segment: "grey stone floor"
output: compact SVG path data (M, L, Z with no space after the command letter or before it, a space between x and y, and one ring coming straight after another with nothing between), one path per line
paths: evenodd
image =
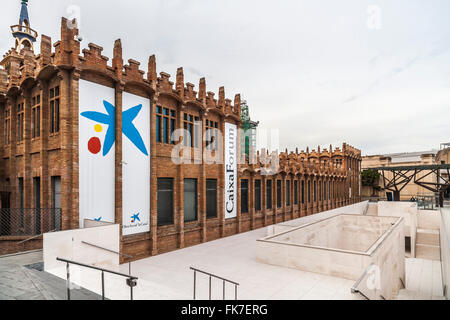
M0 300L63 300L67 299L66 282L62 279L48 273L40 271L42 264L42 250L22 254L5 256L0 257ZM85 289L73 289L71 292L71 299L76 300L97 300L102 298L100 296Z

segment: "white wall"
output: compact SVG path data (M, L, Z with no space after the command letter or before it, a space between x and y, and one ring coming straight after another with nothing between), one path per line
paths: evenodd
M387 201L378 201L378 216L404 217L404 223L405 229L404 231L405 237L411 237L411 256L415 258L416 244L416 239L418 215L418 208L416 202L409 202Z
M65 264L56 260L57 256L58 257L108 269L119 271L119 255L93 247L82 243L84 241L118 252L119 250L119 224L114 225L70 230L43 234L43 241L44 271L52 273L57 269L65 268Z
M441 208L440 213L441 213L440 234L441 259L442 266L443 286L446 287L446 292L445 296L447 300L450 298L449 289L450 291L450 208Z

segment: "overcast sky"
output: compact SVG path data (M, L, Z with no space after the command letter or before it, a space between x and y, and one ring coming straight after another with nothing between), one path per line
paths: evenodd
M206 76L207 90L218 93L218 88L224 84L227 98L233 99L236 92L249 102L251 118L260 122L262 128L279 130L280 149L290 149L333 145L338 146L346 142L362 150L363 155L407 151L420 151L438 148L441 142L450 142L450 0L278 0L126 0L29 0L30 25L41 34L50 35L54 42L60 38L60 18L78 15L73 8L80 8L80 33L83 37L82 48L92 42L104 47L104 55L111 57L114 39L122 38L124 59L132 58L142 62L141 69L147 71L148 56L156 54L158 72L164 71L170 73L174 82L177 67L184 67L186 81L198 85L199 78ZM14 45L9 26L17 23L20 9L20 0L3 0L0 15L0 51L4 53Z

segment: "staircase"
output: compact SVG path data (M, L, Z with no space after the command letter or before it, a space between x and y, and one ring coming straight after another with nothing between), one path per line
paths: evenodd
M439 230L429 229L417 229L416 244L416 258L427 259L432 260L436 260L440 261L440 237Z

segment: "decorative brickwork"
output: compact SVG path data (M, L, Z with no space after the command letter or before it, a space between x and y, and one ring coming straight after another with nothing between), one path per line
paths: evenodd
M61 25L61 40L53 44L48 36L41 36L41 55L35 55L31 48L24 47L19 52L12 50L6 54L0 64L4 69L0 69L0 186L3 206L52 208L54 204L52 192L52 177L61 177L62 229L79 228L78 137L78 85L80 78L115 89L116 116L115 165L115 209L116 223L122 223L122 93L128 92L150 100L151 110L151 176L150 180L151 192L150 232L121 238L121 250L137 259L185 247L326 210L354 203L360 201L359 188L361 152L345 143L342 148L293 152L283 152L276 156L280 165L275 175L263 175L264 168L258 161L270 155L264 151L249 156L258 164L250 164L250 158L238 167L238 182L237 217L226 220L224 213L224 164L175 164L170 160L174 145L156 142L156 105L176 111L176 128L183 128L183 114L188 113L198 118L203 124L207 120L213 121L223 133L226 121L240 126L240 109L241 97L238 93L233 100L226 98L224 86L219 89L218 100L214 93L207 91L205 78L200 79L197 93L192 83L185 83L183 69L178 68L174 85L168 73L162 72L157 75L155 55L149 57L147 73L140 69L140 63L131 59L125 65L122 56L122 44L120 40L115 41L112 61L103 54L103 47L91 43L82 52L77 37L76 22L63 18ZM158 227L157 214L157 178L174 178L174 224ZM184 223L183 184L186 178L198 179L198 220ZM217 179L217 218L206 218L206 179ZM60 91L60 132L50 133L51 119L50 90L57 86ZM40 136L32 139L31 98L37 95L41 96ZM17 104L24 102L24 140L17 142ZM241 180L248 180L248 212L241 212ZM0 237L0 254L16 250L16 246L8 239ZM11 111L9 131L10 142L6 143L5 115L8 107ZM267 181L272 181L272 207L267 207ZM34 190L33 178L40 178L39 205ZM255 183L257 179L260 189L258 210L255 210ZM18 178L24 178L23 205L21 201ZM198 159L198 148L192 148L191 159ZM279 194L281 197L281 207L277 208ZM205 149L207 144L203 141L200 146ZM281 194L276 191L281 182ZM285 192L288 184L291 191ZM202 135L206 131L202 125Z

